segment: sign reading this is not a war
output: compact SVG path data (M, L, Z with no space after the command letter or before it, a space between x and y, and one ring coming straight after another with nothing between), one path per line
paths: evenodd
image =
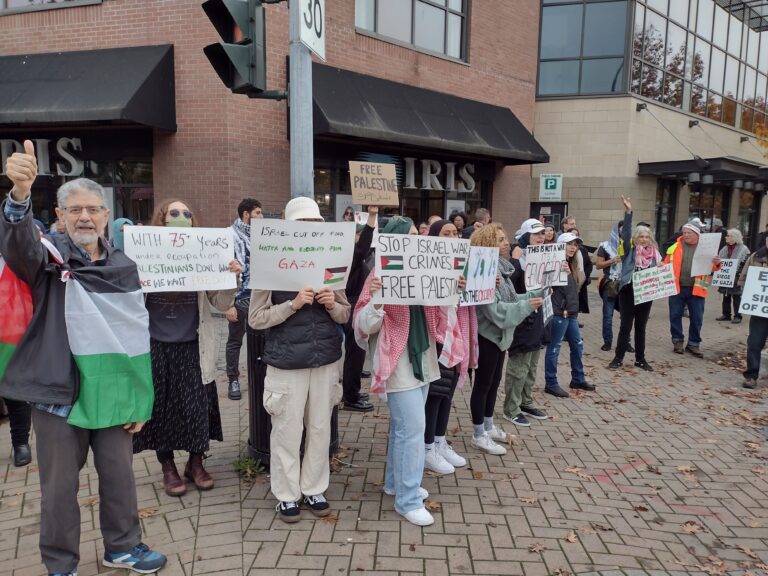
M355 238L355 222L330 223L262 219L251 221L250 289L297 291L307 287L317 290L328 287L334 290L345 289L353 257Z
M378 234L375 243L375 275L381 279L382 289L374 293L373 300L376 304L423 305L456 305L460 298L458 283L464 271L469 254L469 241L463 239L395 234Z
M747 275L743 290L739 313L743 314L759 316L768 318L768 268L754 266L750 266L747 272Z
M526 290L529 291L547 286L564 286L568 284L568 273L563 270L563 263L567 259L565 242L555 244L529 245L526 249L526 261L524 275ZM553 272L555 276L549 277Z

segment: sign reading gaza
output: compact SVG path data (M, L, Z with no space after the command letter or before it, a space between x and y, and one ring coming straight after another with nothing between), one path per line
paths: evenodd
M382 289L374 293L373 300L376 304L429 305L456 305L460 298L458 283L466 265L469 253L469 240L459 239L396 234L379 234L375 243L375 275L381 279Z

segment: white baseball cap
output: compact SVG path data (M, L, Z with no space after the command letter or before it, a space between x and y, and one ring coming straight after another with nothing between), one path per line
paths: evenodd
M568 243L574 241L582 242L581 238L571 232L566 232L559 235L557 239L557 243Z
M543 232L545 227L539 220L534 218L530 218L522 223L521 228L515 233L515 237L518 239L527 233L538 233Z

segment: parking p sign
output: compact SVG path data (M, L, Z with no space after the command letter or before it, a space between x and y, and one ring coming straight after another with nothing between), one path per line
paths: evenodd
M560 201L562 196L562 190L563 174L540 174L540 187L539 200L544 201Z

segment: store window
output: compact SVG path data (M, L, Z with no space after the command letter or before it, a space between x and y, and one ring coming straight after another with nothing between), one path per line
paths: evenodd
M656 198L655 225L655 237L659 245L663 244L669 238L671 238L674 231L675 211L677 200L678 187L676 181L666 180L658 180Z
M752 191L744 190L739 191L739 207L737 228L742 232L745 246L751 246L755 240L758 233L758 222L762 193L756 194Z
M103 0L0 0L0 15L29 11L53 9L89 5L96 4L100 4Z
M731 190L728 186L718 185L715 186L701 185L698 188L691 188L689 195L689 212L687 220L697 217L704 223L719 222L721 226L728 221Z
M467 21L469 0L355 0L355 23L358 30L372 33L400 43L407 44L420 50L462 60L467 60Z

